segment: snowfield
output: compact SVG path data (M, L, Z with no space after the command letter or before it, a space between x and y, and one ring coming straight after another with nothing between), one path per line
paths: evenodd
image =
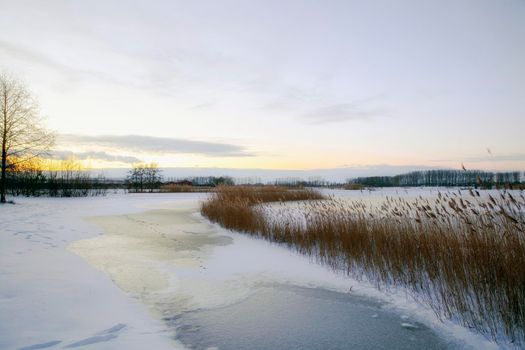
M52 349L65 348L98 349L184 349L183 345L176 340L175 329L171 323L181 313L197 310L218 308L237 303L255 294L261 285L282 284L327 290L364 296L384 303L384 307L399 314L399 330L410 332L415 322L423 324L445 339L452 339L456 347L470 349L495 349L504 348L451 322L440 322L432 312L423 308L400 291L378 291L372 286L335 273L284 247L225 230L206 221L198 212L199 201L206 198L206 194L119 194L104 197L65 199L31 198L17 198L15 205L0 206L0 349Z
M72 242L102 234L101 230L82 219L89 216L110 215L145 211L149 206L161 205L163 200L176 201L196 200L196 195L169 197L161 195L130 195L118 194L105 197L65 199L33 198L16 198L16 204L0 206L0 349L15 349L74 348L89 345L89 349L172 349L177 347L164 324L152 318L138 300L130 298L117 287L107 275L89 265L85 260L67 249Z

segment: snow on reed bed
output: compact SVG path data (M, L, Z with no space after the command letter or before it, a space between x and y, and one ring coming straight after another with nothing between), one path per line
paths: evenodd
M525 344L525 198L522 192L504 191L482 195L477 191L437 192L437 196L412 198L388 197L373 205L364 201L332 198L324 199L320 194L310 190L290 190L278 187L225 187L219 189L201 208L202 214L225 227L265 238L271 241L284 244L337 270L342 270L351 276L368 280L380 288L393 286L405 288L418 300L433 310L439 317L452 319L497 341ZM263 206L264 203L293 201L308 200L289 209L284 206Z

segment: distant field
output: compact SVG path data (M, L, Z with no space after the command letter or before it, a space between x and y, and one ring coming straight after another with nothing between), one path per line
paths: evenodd
M211 192L215 190L215 187L207 186L194 186L190 185L170 184L164 184L166 185L161 185L159 190L160 192L175 193L183 193L204 192Z

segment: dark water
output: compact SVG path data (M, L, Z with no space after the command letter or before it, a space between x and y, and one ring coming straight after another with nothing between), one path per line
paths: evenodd
M185 314L175 321L178 340L191 349L200 349L217 348L221 350L234 349L266 350L271 349L300 349L304 350L319 349L327 350L344 349L457 349L452 343L440 338L428 328L382 308L381 304L361 297L319 289L284 286L269 286L262 288L249 298L236 304L222 308L196 311Z

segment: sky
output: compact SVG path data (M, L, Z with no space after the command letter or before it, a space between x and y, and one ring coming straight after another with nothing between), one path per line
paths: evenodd
M136 162L157 162L161 167L273 169L356 169L386 167L445 167L496 170L525 170L525 0L348 0L180 1L174 0L132 1L0 0L0 68L19 76L37 98L48 127L58 133L53 158L75 158L94 168L128 167Z

